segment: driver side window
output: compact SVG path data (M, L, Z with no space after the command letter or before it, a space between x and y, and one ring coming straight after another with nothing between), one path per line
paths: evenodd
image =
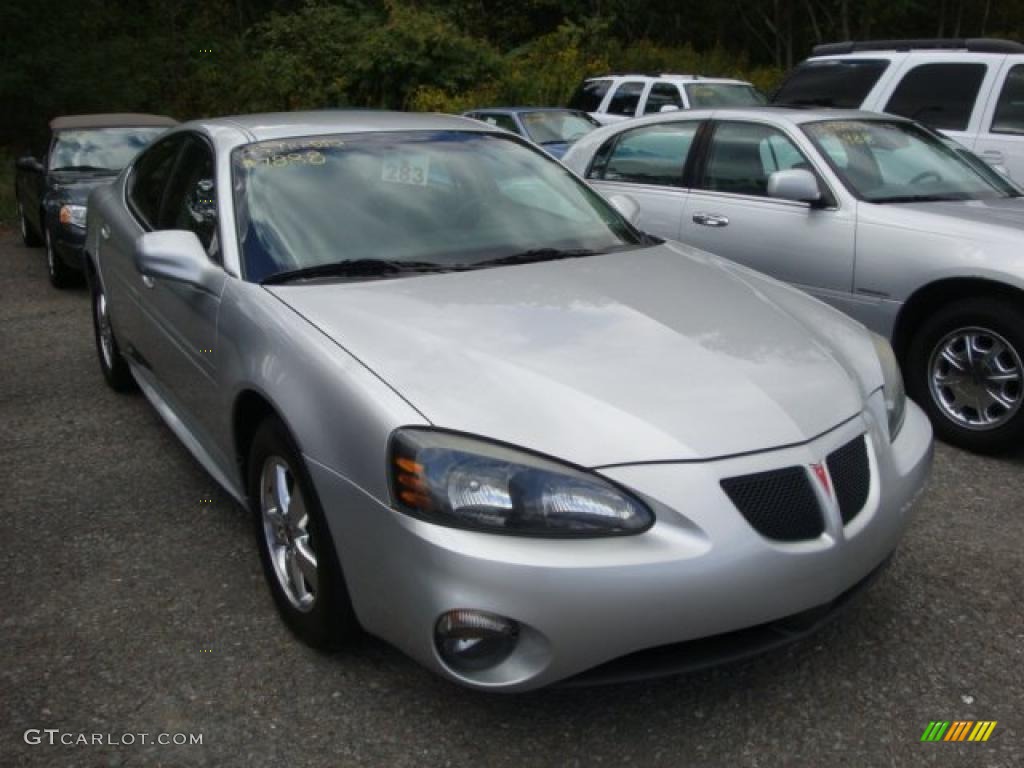
M768 180L772 173L783 170L801 169L813 172L813 168L800 151L784 133L770 126L753 123L725 122L718 125L715 130L703 175L699 186L703 189L734 194L767 197Z
M218 236L214 159L213 151L202 138L190 136L179 160L162 205L159 224L159 229L180 229L194 231L212 260L220 262L220 245Z

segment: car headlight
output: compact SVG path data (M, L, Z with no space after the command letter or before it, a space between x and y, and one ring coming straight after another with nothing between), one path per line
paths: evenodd
M430 429L406 428L395 431L390 444L390 475L393 502L398 510L436 524L524 536L577 537L636 534L650 528L655 516L645 504L622 489L595 474L526 452L478 439Z
M68 204L61 207L59 213L59 220L61 224L84 229L86 225L87 206Z
M904 420L906 408L906 393L902 376L898 362L890 344L886 339L876 334L872 334L875 349L879 359L883 374L883 393L887 414L890 440L894 440L902 427Z

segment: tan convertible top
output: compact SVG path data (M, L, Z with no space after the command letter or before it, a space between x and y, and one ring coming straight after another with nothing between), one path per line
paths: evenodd
M141 127L156 126L169 127L175 125L179 122L167 116L148 114L124 113L112 113L108 114L94 114L63 116L52 119L49 124L50 130L57 131L71 129L102 128L111 127Z

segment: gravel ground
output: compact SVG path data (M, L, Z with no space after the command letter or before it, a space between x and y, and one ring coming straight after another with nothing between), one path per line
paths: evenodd
M777 654L689 676L603 688L550 690L516 698L468 692L433 676L381 642L369 638L342 654L323 656L295 642L277 618L264 583L247 515L214 485L140 395L119 396L106 388L96 365L86 291L57 292L47 285L42 251L26 249L9 233L0 235L0 548L0 766L516 766L878 766L903 765L1024 766L1024 609L1024 453L1003 459L981 458L939 445L933 479L893 565L853 609L812 639ZM26 728L90 734L201 733L202 745L88 745L26 744ZM988 743L919 743L924 726L935 719L997 720L998 725Z

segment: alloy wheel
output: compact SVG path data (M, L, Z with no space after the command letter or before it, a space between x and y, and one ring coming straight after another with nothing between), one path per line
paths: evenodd
M932 397L944 415L960 427L974 431L987 431L1003 426L1015 416L1024 401L1024 368L1020 352L998 333L981 327L965 327L953 331L940 340L933 350L929 365L929 386Z
M48 270L51 278L56 278L56 269L57 269L55 260L56 258L53 247L50 233L49 233L48 229L45 233L45 246Z
M308 612L314 607L319 583L317 556L311 545L309 526L310 520L302 493L294 473L286 461L278 456L270 456L264 461L260 481L260 501L265 542L278 583L290 603L299 611Z
M103 362L106 368L111 369L114 363L114 346L113 333L105 295L101 289L97 287L97 294L95 304L96 319Z

